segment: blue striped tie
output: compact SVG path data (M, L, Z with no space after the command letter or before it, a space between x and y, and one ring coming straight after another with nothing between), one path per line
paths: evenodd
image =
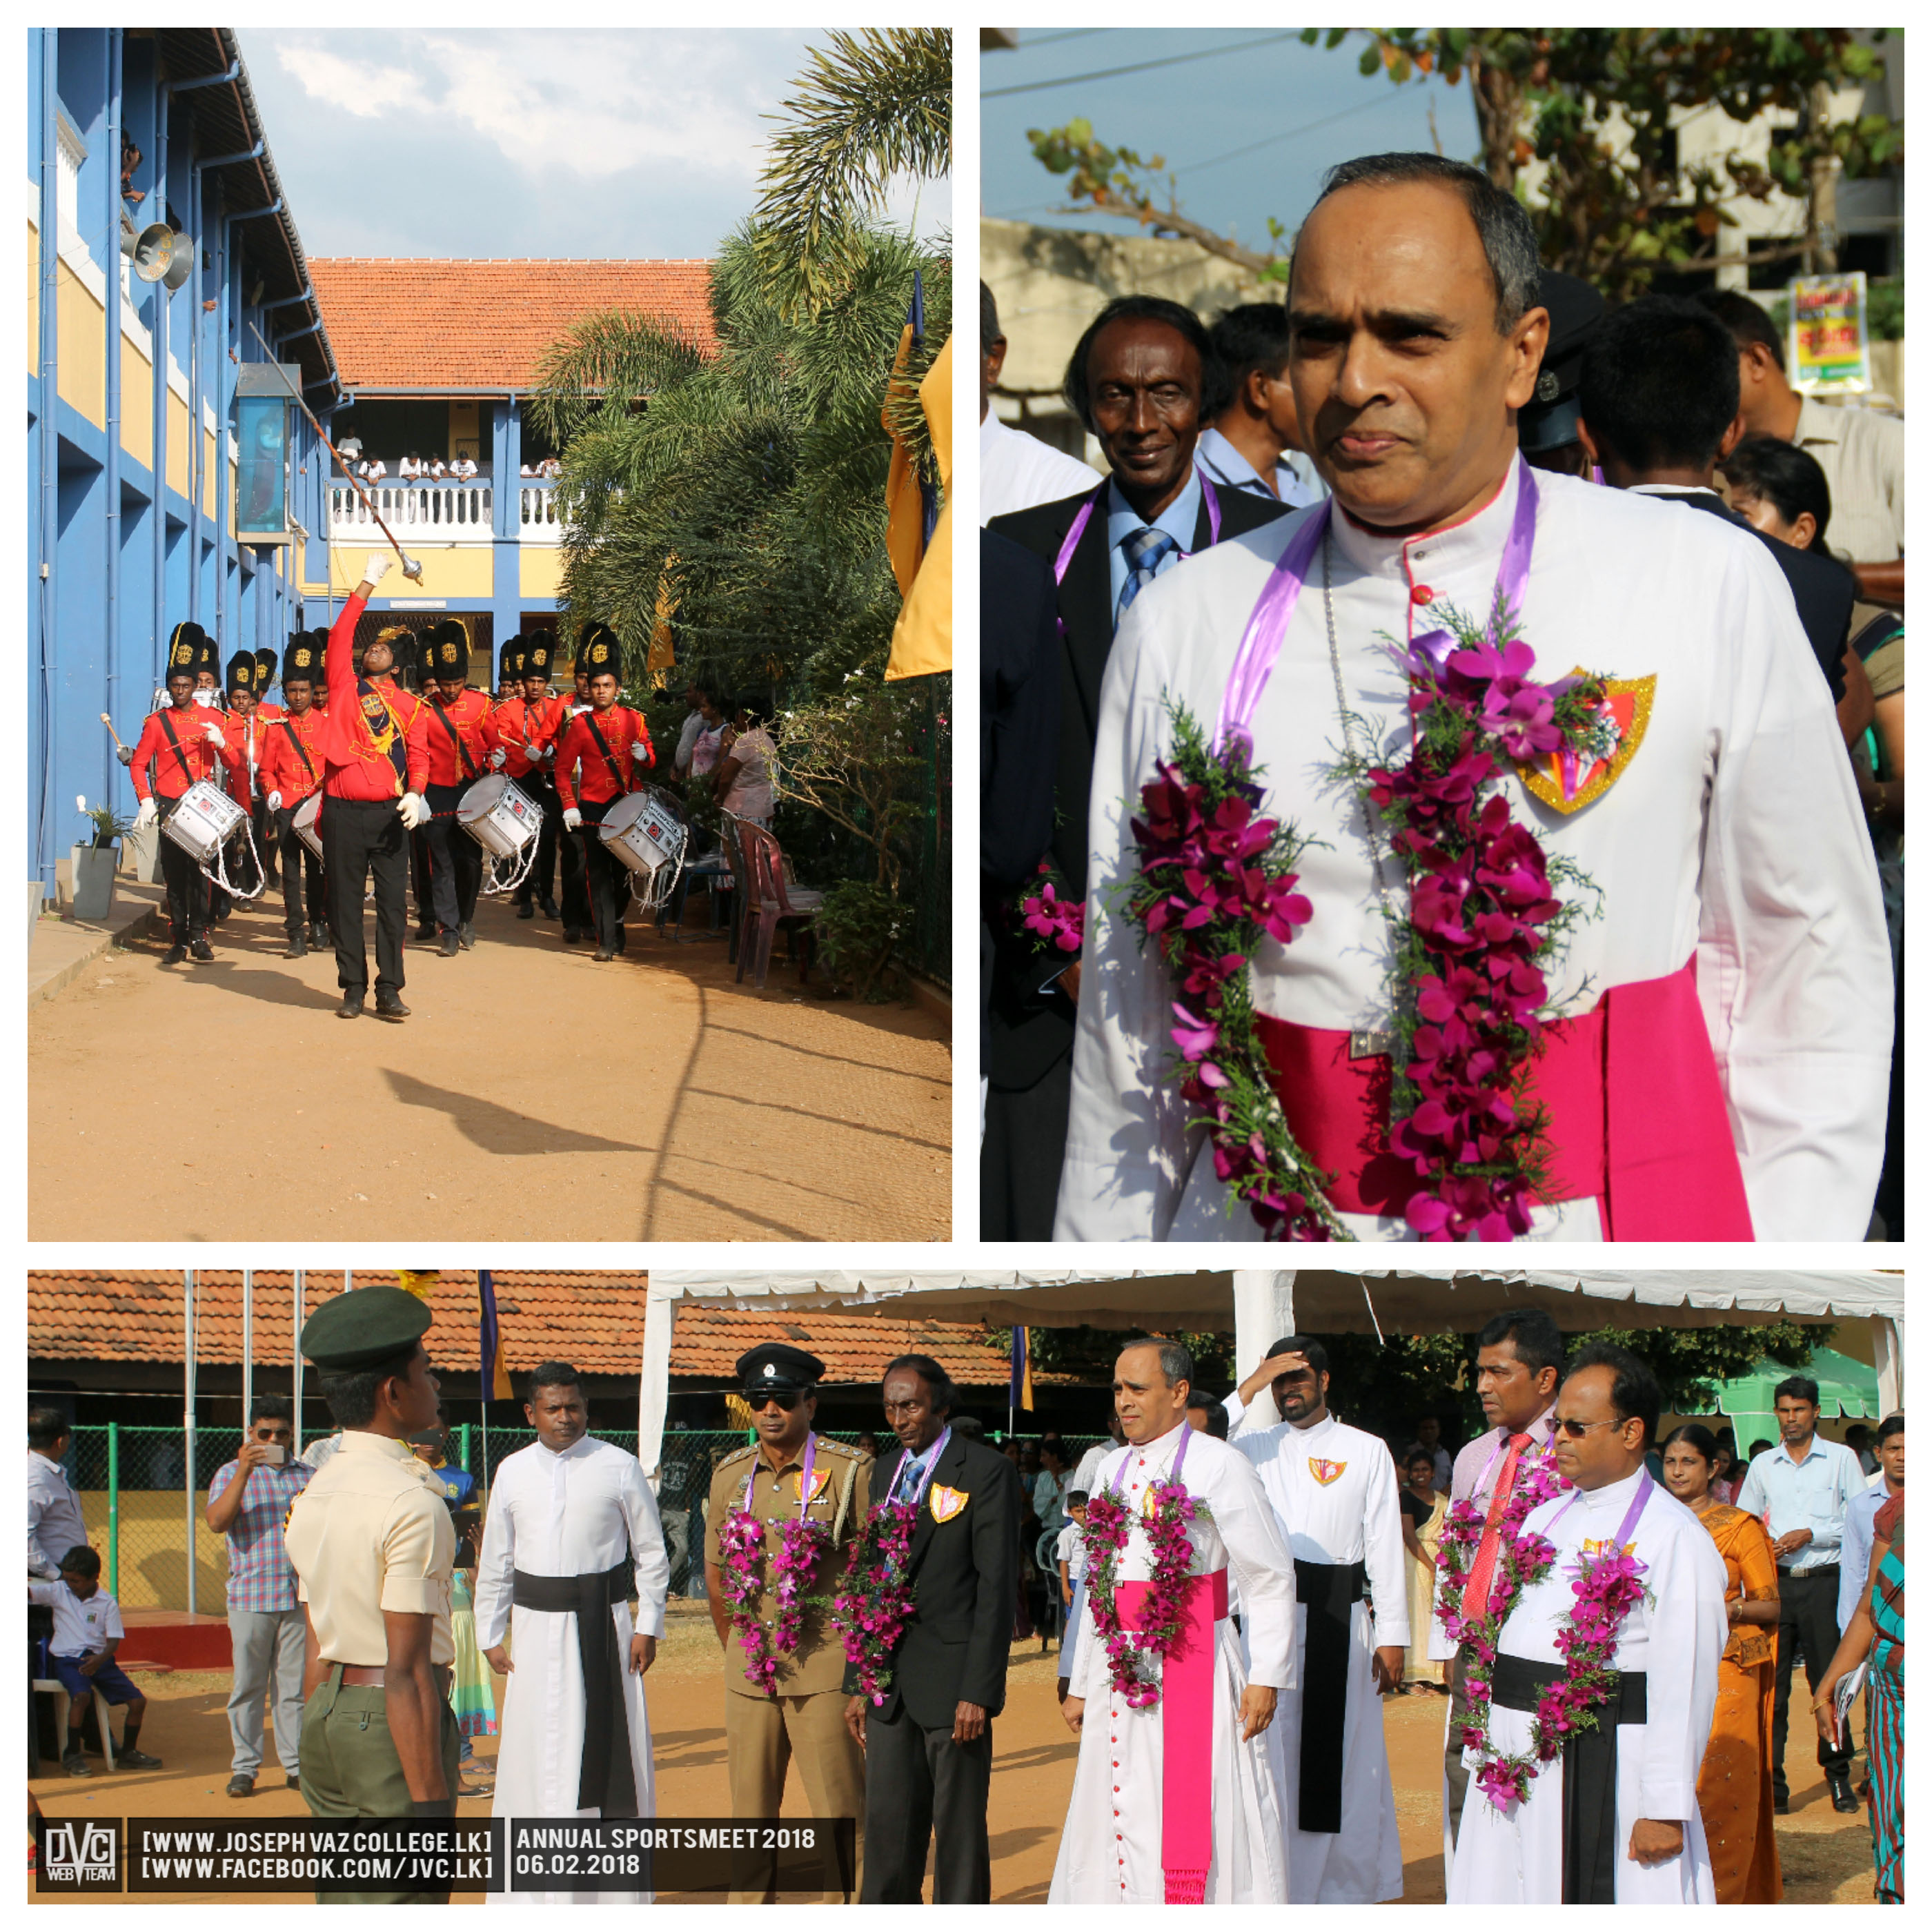
M1154 580L1159 566L1177 547L1175 539L1168 533L1155 528L1143 527L1125 538L1121 545L1130 572L1120 594L1116 617L1117 626L1142 589Z

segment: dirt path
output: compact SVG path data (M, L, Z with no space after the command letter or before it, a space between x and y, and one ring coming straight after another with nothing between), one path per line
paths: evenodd
M142 1744L166 1760L164 1772L72 1781L59 1774L34 1780L32 1787L49 1816L260 1817L304 1815L300 1796L277 1788L241 1804L223 1796L229 1764L225 1676L142 1675L152 1706ZM995 1902L1044 1904L1070 1790L1077 1747L1058 1717L1053 1656L1040 1653L1036 1641L1014 1646L1006 1713L995 1723L995 1765L988 1812ZM718 1650L706 1618L678 1606L647 1684L660 1816L689 1817L729 1815ZM1868 1904L1871 1892L1870 1841L1865 1816L1838 1816L1815 1769L1798 1750L1792 1754L1795 1810L1777 1825L1788 1904ZM1404 1904L1442 1903L1439 1768L1444 1709L1437 1698L1403 1697L1383 1703L1404 1862ZM788 1816L810 1815L794 1779L784 1808ZM488 1798L461 1800L462 1816L488 1816ZM496 1740L487 1739L478 1748L493 1757Z
M406 959L407 1023L338 1020L333 955L285 960L280 914L239 910L216 931L213 964L160 968L160 940L103 956L70 988L29 1012L30 1238L39 1240L944 1240L950 1227L951 1063L944 1024L923 1009L806 997L781 959L763 991L734 983L722 937L680 945L633 927L628 956L599 965L586 946L565 949L555 922L517 921L508 906L487 900L478 909L476 949L450 961L412 945Z

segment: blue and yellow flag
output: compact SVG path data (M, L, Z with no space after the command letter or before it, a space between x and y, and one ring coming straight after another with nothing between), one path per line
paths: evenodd
M505 1361L491 1272L481 1270L478 1274L479 1307L479 1376L485 1400L512 1400L514 1393Z
M1034 1407L1029 1330L1026 1327L1016 1326L1012 1330L1010 1396L1010 1408L1031 1411Z

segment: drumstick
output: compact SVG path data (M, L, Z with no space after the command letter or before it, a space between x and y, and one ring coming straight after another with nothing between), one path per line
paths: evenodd
M273 348L251 321L250 327L269 356L270 366L274 367L285 389L310 422L319 438L340 468L346 480L358 493L374 520L401 560L402 575L420 585L422 580L422 565L408 556L376 510L371 496L328 439L320 423L292 384L283 376Z
M113 725L110 714L104 712L100 715L101 722L106 726L118 749L124 751L126 748L119 739Z

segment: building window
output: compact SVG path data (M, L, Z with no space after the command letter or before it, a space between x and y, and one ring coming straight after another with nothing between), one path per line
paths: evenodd
M86 145L64 112L57 110L56 129L58 164L56 203L60 244L63 246L77 245L86 253L86 244L81 236L78 220L78 180L80 167L88 155Z

